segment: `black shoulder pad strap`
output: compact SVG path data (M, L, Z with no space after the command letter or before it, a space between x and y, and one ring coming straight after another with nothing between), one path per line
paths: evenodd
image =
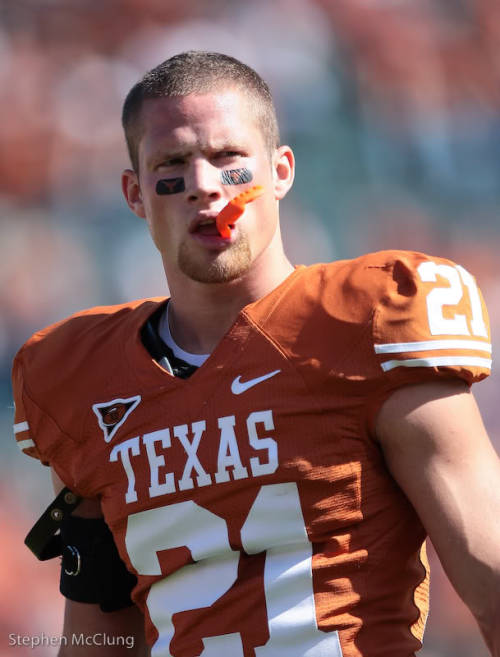
M47 560L60 555L62 551L61 539L58 533L63 519L73 511L80 502L82 498L74 494L69 488L65 487L61 491L44 512L29 532L25 539L24 543L33 553L40 560Z

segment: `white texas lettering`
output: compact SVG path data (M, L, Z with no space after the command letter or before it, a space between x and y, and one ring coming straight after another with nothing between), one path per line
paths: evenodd
M147 490L150 498L156 497L194 488L195 484L199 487L227 482L232 478L238 480L249 477L249 469L253 478L274 473L278 467L278 446L276 440L268 435L259 438L258 426L262 426L267 433L275 430L272 410L251 412L246 419L245 425L247 442L253 450L262 454L249 458L249 468L242 463L236 430L237 423L235 415L225 416L217 419L219 438L216 471L211 474L204 468L197 453L202 439L206 431L205 420L175 426L171 429L165 428L144 434L141 442L139 437L134 437L114 446L109 457L112 462L121 461L128 482L125 503L137 502L136 478L131 457L137 457L144 453L149 467L150 484ZM178 439L184 450L186 459L181 477L176 480L173 471L163 474L160 482L160 468L164 469L168 465L166 456L172 445L171 434ZM196 475L194 482L192 475L193 471Z
M194 484L192 479L189 475L194 468L197 473L197 482L198 486L205 486L212 483L211 477L204 470L197 456L197 451L202 435L206 428L206 421L198 421L191 424L191 430L194 435L191 444L187 436L189 428L187 424L175 426L173 430L174 434L180 441L185 451L188 456L182 477L178 482L180 490L192 489Z
M268 453L268 461L263 463L256 457L250 458L250 465L253 476L257 476L275 473L278 465L277 442L269 437L259 438L256 429L257 424L263 424L266 431L274 430L274 425L272 412L268 411L252 412L247 419L247 427L250 445L256 450L262 450L267 449Z
M218 419L218 426L221 432L219 445L217 465L218 469L215 475L215 481L218 483L226 482L230 480L228 468L230 465L233 469L233 476L235 480L243 479L248 477L248 469L242 465L234 430L235 422L235 416L227 416Z
M125 441L122 443L115 445L110 455L110 461L115 462L120 458L128 480L128 488L125 497L125 501L129 503L137 501L137 493L135 489L135 474L130 462L130 452L133 456L137 456L140 454L139 441L139 437L135 437Z
M155 447L155 442L161 442L162 449L168 449L171 445L170 430L168 428L144 434L142 438L144 444L146 448L150 470L150 486L148 490L150 497L156 497L165 494L175 492L175 485L173 473L167 473L163 482L159 483L159 468L165 465L165 458L163 454L157 454Z

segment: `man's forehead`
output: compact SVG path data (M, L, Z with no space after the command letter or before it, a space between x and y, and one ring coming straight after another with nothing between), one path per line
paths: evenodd
M207 94L192 94L188 96L148 99L144 104L140 119L142 144L148 143L150 147L161 142L165 145L181 142L195 142L201 139L214 147L221 147L238 142L246 142L245 135L249 138L255 139L255 134L258 130L254 115L244 94L238 91L226 90Z
M196 122L216 118L222 121L234 114L249 114L251 109L247 94L236 88L224 88L205 93L195 93L184 96L149 98L144 101L141 113L141 120L146 123L168 122L173 125Z

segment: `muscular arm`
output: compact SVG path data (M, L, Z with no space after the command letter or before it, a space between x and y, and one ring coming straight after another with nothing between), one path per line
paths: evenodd
M445 571L456 590L475 616L487 644L494 657L500 657L500 461L488 438L473 396L462 382L449 381L405 387L394 393L382 407L377 420L376 431L390 471L417 511L435 547Z
M57 657L148 657L150 653L145 643L144 630L144 619L136 605L113 612L102 612L98 604L81 603L66 599L65 604L63 635L67 640L67 645L62 645ZM100 505L98 500L84 499L74 512L74 515L90 518L102 517ZM52 476L55 492L58 493L65 485L52 470ZM119 641L119 645L110 645L115 637L125 637ZM83 635L83 642L77 638ZM87 636L88 645L84 642Z

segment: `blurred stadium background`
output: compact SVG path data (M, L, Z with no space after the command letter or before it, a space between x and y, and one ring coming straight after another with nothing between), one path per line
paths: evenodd
M14 352L33 331L83 307L166 293L160 261L151 245L143 223L131 214L121 197L119 179L127 160L118 116L125 93L144 71L174 53L191 48L216 50L237 56L254 67L272 84L285 141L294 147L298 161L297 182L281 208L288 251L295 262L345 258L388 247L421 250L455 259L476 275L489 305L497 348L500 334L499 218L500 182L500 4L493 0L181 0L0 0L0 300L0 377L1 469L0 654L47 657L55 654L56 648L9 646L9 634L59 636L63 605L57 591L57 562L39 565L22 544L24 534L52 496L47 471L17 452L11 432L13 414L9 374ZM431 554L434 567L430 619L422 657L483 657L487 654L470 615L458 599ZM499 369L475 390L495 447L500 448L498 403Z

